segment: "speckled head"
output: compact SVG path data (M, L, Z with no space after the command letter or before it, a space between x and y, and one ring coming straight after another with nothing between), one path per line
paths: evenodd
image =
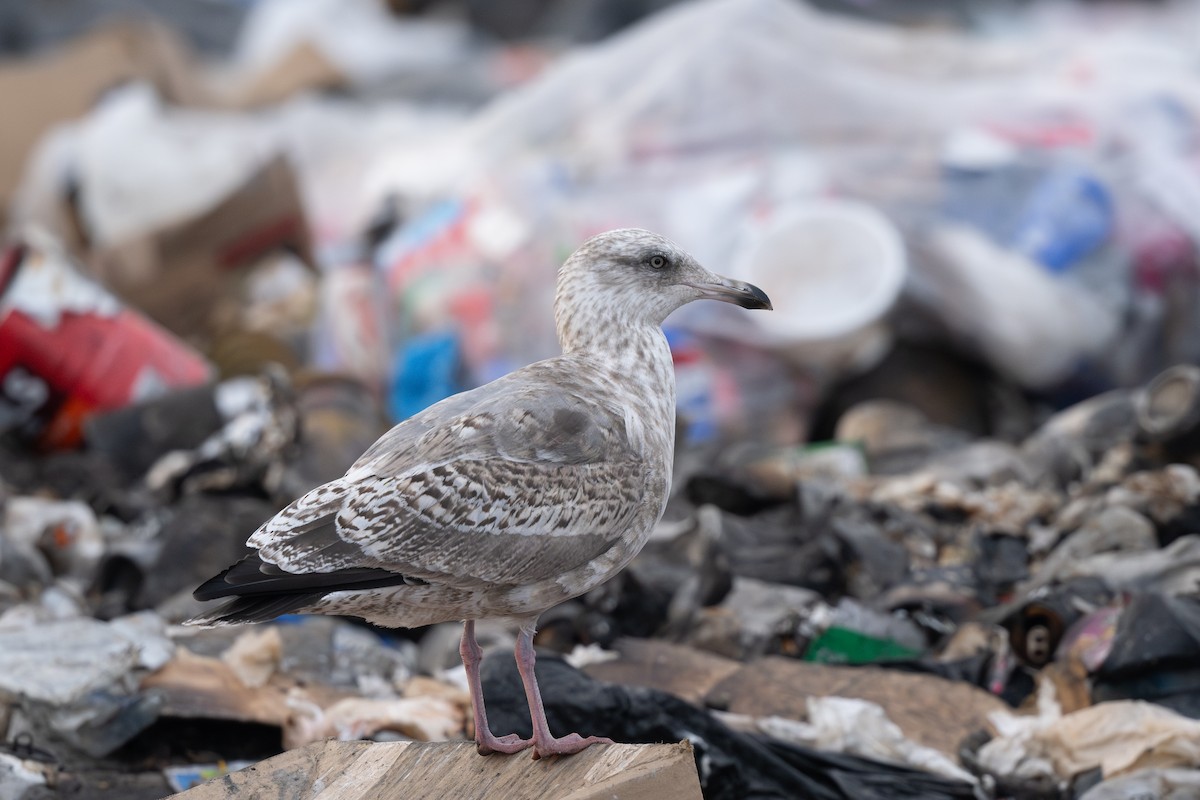
M597 235L585 242L559 269L555 313L560 342L566 350L588 336L586 329L598 326L659 326L668 315L679 307L698 299L715 299L752 309L771 309L771 302L759 287L715 274L699 265L693 257L675 243L660 235L642 229L618 229Z

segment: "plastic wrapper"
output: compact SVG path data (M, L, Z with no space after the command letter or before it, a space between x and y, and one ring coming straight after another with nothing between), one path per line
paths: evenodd
M1150 767L1177 767L1194 765L1200 757L1200 723L1153 704L1133 701L1119 701L1103 703L1062 716L1055 703L1048 706L1042 703L1039 716L1020 718L1009 715L993 715L992 721L1000 734L979 749L980 762L995 774L1028 778L1044 776L1065 782L1091 769L1100 768L1106 778Z

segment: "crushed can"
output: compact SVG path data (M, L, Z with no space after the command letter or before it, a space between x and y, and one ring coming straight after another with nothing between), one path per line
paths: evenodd
M8 245L0 254L0 433L11 434L42 449L64 449L81 444L83 421L94 413L118 409L135 402L162 395L172 389L202 385L214 378L210 363L185 343L132 309L76 269L67 255L52 242L33 239Z

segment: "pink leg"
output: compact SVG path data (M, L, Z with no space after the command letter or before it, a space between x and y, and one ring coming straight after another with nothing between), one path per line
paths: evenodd
M479 666L482 659L482 651L475 639L474 620L466 620L464 624L464 629L459 651L465 668L472 700L475 735L478 752L482 755L488 755L494 752L515 753L528 747L533 743L533 739L521 739L516 733L498 737L493 735L488 725L479 672Z
M535 674L535 654L533 644L534 627L530 625L521 627L516 646L516 660L525 690L530 710L533 730L534 759L552 755L564 755L577 753L593 744L614 744L611 739L593 736L583 737L576 733L571 733L561 738L554 738L549 730L546 716Z

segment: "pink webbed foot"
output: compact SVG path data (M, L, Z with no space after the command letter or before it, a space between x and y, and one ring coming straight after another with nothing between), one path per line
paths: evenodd
M532 642L533 632L532 621L521 629L516 648L516 659L529 704L534 735L527 740L514 733L498 737L492 734L488 725L479 671L482 654L474 635L474 621L466 620L460 649L471 693L477 750L482 756L497 753L514 754L532 746L534 759L551 756L575 754L594 744L614 744L611 739L594 736L584 737L574 732L558 739L550 733L534 670L535 656Z
M513 754L530 747L533 743L533 739L524 739L516 734L510 734L498 737L485 730L481 732L477 730L476 735L477 750L480 755L489 755L496 753Z
M572 733L560 738L549 737L534 742L534 749L533 758L537 759L554 755L569 755L578 753L594 744L614 744L613 740L603 737L591 736L583 737L576 733Z
M472 700L473 717L477 750L482 755L489 755L495 753L513 754L530 747L533 743L533 739L524 739L514 733L498 737L492 733L488 724L479 672L479 667L482 656L482 652L475 638L473 621L465 621L460 650L466 672Z
M533 645L533 623L521 627L515 651L517 666L523 682L529 706L533 730L533 759L556 755L568 755L575 754L594 744L614 744L611 739L595 736L584 737L574 732L560 738L554 737L550 732L539 687L536 679L535 664L536 658Z

